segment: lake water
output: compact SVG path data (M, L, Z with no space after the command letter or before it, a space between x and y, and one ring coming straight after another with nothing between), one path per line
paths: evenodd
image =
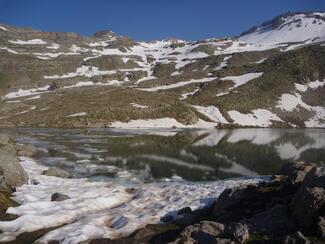
M188 206L193 210L204 208L211 205L225 189L257 183L269 178L260 176L275 173L285 162L300 161L323 164L325 157L325 130L245 129L211 130L125 130L108 129L106 130L92 129L16 129L4 131L14 136L20 143L30 143L42 149L35 158L20 157L20 163L29 175L30 183L17 188L12 197L22 205L8 209L8 213L19 215L18 219L10 221L0 221L0 242L14 241L20 234L49 228L53 228L37 241L44 243L55 241L65 243L78 243L97 238L106 238L113 239L125 237L149 224L156 224L165 219L178 217L181 209ZM59 166L71 172L75 177L67 179L42 175L47 166ZM51 201L51 196L55 193L65 194L71 198L61 202Z
M37 157L38 162L47 166L58 166L71 172L76 177L87 177L94 181L112 181L124 183L136 182L171 181L209 181L239 177L252 177L260 175L269 175L275 173L285 162L300 161L321 164L325 163L325 130L319 129L234 129L208 130L129 130L107 129L15 129L4 131L15 137L18 142L31 144L44 149Z

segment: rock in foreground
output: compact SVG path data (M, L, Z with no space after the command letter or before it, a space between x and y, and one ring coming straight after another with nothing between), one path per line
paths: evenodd
M185 226L181 226L176 223L183 223L179 220L170 222L179 227L162 233L152 233L150 238L146 237L149 242L154 243L164 237L165 242L176 243L324 243L325 239L324 223L325 209L325 168L307 164L293 163L284 165L280 175L273 176L271 181L259 183L258 185L250 185L233 189L228 189L223 192L209 212L202 215L200 220Z

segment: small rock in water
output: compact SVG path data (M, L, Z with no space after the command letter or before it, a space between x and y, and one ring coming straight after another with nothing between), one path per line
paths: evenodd
M63 201L71 198L67 195L59 193L54 193L53 195L52 193L51 200L52 201Z
M55 167L50 167L42 173L44 174L42 175L53 176L63 178L70 178L71 176L72 175L68 172L62 169Z

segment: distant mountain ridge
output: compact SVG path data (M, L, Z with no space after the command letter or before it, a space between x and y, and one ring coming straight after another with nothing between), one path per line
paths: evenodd
M239 37L215 38L196 41L169 39L147 42L139 42L127 37L116 34L110 30L99 31L88 37L73 33L42 32L27 28L18 28L6 25L0 25L0 94L2 98L0 102L0 121L2 127L23 127L27 126L44 127L200 127L325 127L325 103L323 98L325 94L325 12L320 12L306 13L286 13L242 33Z

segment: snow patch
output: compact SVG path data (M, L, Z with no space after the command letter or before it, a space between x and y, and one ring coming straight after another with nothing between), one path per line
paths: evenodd
M201 88L196 88L193 92L189 92L187 93L181 94L181 96L180 100L183 100L188 98L188 97L193 95L197 93L200 89Z
M221 78L221 80L230 80L234 82L235 84L231 89L233 89L237 87L241 86L254 79L256 79L262 76L263 74L263 72L259 72L261 73L248 73L243 75L235 76L229 76Z
M131 103L129 104L136 108L145 109L150 107L148 106L142 105L135 103Z
M221 78L221 80L230 80L234 82L235 83L232 87L228 89L228 91L216 94L217 97L229 94L230 91L236 88L245 84L254 79L256 79L262 76L263 74L263 72L259 73L248 73L243 75L237 76L229 76Z
M224 117L218 108L214 106L202 107L204 106L192 106L197 109L197 111L203 114L209 118L211 120L218 123L225 124L229 124L229 123Z
M89 78L94 76L105 75L115 74L116 72L116 70L103 71L100 70L96 67L92 66L88 66L82 65L81 67L77 68L75 72L71 72L63 75L61 76L57 75L49 76L44 76L45 79L62 79L71 78L79 76L84 76Z
M46 47L48 49L52 49L56 50L60 48L60 45L56 43L52 43L51 45Z
M166 117L167 118L151 119L144 119L132 120L128 122L115 122L111 123L111 127L122 128L174 128L172 127L181 128L213 128L217 125L216 123L208 122L204 121L200 119L199 120L196 124L189 125L185 125L179 122L175 119Z
M257 109L252 111L252 113L248 114L244 114L234 110L228 112L229 115L234 122L236 124L244 126L253 126L264 127L268 127L272 125L272 121L278 121L283 122L277 115L265 109Z
M8 40L8 42L13 43L11 44L26 45L44 45L48 43L40 39L33 39L31 40L24 41L22 40L18 40L14 41L12 40Z
M216 79L215 77L211 77L209 78L197 79L192 79L188 81L184 81L168 85L159 86L150 88L138 88L139 90L153 92L161 90L165 90L172 89L184 86L195 83L205 83Z
M89 113L85 112L81 112L73 114L66 116L69 117L74 117L85 116Z
M281 109L283 111L291 112L295 110L297 107L299 105L304 108L308 110L312 109L310 108L312 107L303 102L300 94L296 93L294 95L290 94L284 94L282 95L278 104L276 107Z
M0 30L7 31L8 31L5 27L1 26L0 25Z
M214 69L215 70L220 70L225 67L227 66L228 62L232 57L232 55L228 55L230 56L225 56L223 59L223 60L219 66Z
M38 88L26 89L27 90L21 89L20 89L16 92L11 92L4 96L3 98L6 99L12 99L21 97L37 95L45 92L48 91L49 87L48 85L43 87Z

